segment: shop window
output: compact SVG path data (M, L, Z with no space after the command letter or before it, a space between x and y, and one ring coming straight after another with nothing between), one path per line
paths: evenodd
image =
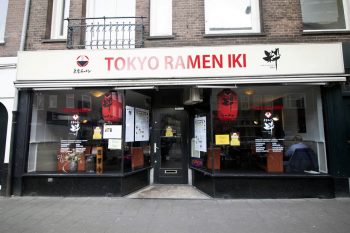
M127 90L126 93L125 120L125 124L126 132L125 130L124 157L124 171L130 171L145 167L150 166L151 160L150 129L151 98L144 94L135 91Z
M28 163L27 172L75 173L103 174L108 173L121 172L123 160L123 111L124 97L122 92L106 89L78 89L74 90L44 91L34 91L33 96Z
M344 30L349 30L349 14L350 10L349 1L347 0L301 0L301 6L303 22L303 27L304 31L321 31Z
M151 0L150 3L150 36L168 36L172 35L172 0Z
M6 19L8 6L8 0L4 0L0 1L0 43L4 43L5 39L4 39L6 23Z
M66 19L69 17L70 0L53 0L52 5L52 11L51 16L52 14L51 23L51 33L50 38L53 39L66 39L67 35L67 31L68 23Z
M205 0L205 34L223 34L246 33L261 33L260 18L260 8L259 10L260 0Z
M199 137L209 137L205 152L205 161L193 159L191 166L205 170L219 173L236 172L271 173L291 173L318 174L322 172L327 172L323 164L320 169L319 162L326 161L325 145L322 130L306 130L322 127L323 117L320 110L321 106L319 105L320 93L319 87L301 86L290 86L286 87L276 86L251 86L242 88L230 89L211 89L211 95L210 99L211 113L207 121L208 127L207 131ZM201 152L192 151L192 157L201 157ZM194 131L198 130L194 126Z

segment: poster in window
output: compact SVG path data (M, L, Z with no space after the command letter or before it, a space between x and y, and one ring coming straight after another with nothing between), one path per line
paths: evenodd
M196 117L194 121L195 129L195 150L205 152L207 151L207 146L206 127L206 117Z
M57 109L57 95L49 95L49 108L55 109L56 107Z
M74 100L74 94L66 94L66 108L73 108L75 107Z
M240 133L238 132L235 132L231 133L231 138L230 145L233 146L240 146Z
M230 143L230 135L228 134L219 134L215 135L215 144L218 145L229 145Z
M45 96L40 93L37 95L37 110L44 110L45 102L45 98L44 98Z
M122 126L120 125L111 125L105 124L103 128L103 138L106 139L121 139L122 133Z
M120 139L108 139L108 149L113 150L123 149L122 148L122 140Z
M135 108L130 106L126 106L125 109L126 113L125 114L125 119L126 129L128 130L125 130L125 142L134 142L134 138L135 120Z
M93 128L93 140L98 140L102 139L102 130L100 126L96 126L94 127Z
M135 108L135 141L149 141L149 110L141 109L139 108Z

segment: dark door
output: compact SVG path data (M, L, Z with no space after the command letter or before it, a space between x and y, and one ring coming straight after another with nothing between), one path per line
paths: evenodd
M1 102L0 105L0 185L2 184L3 166L6 143L7 127L8 117L7 110L3 104Z
M188 146L189 142L188 135L188 116L186 110L176 110L173 108L168 108L164 109L153 109L153 154L154 162L154 182L162 184L184 184L188 183Z
M344 106L345 118L346 136L346 148L345 155L350 155L350 97L345 97L344 100ZM348 172L350 172L349 170Z

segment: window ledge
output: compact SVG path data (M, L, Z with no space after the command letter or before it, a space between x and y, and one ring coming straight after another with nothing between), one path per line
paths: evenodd
M302 35L321 35L338 34L350 34L350 30L336 30L332 31L304 31L303 30Z
M71 173L53 172L33 172L25 173L24 172L23 177L124 177L132 175L146 170L150 170L152 167L150 166L146 166L148 167L141 168L131 171L123 172L125 173L120 172L102 173L103 174L80 172Z
M256 172L233 172L235 171L230 172L214 171L213 173L197 168L190 166L190 168L197 171L202 173L206 176L210 176L216 178L216 177L221 178L225 177L246 178L298 178L331 178L332 176L328 174L324 173L317 174L297 173L276 173Z
M79 172L73 173L59 173L51 172L53 173L47 172L35 172L31 173L27 173L23 174L23 177L123 177L123 174L119 172L111 173L105 173L101 174L93 173L77 173Z
M66 43L67 40L65 39L42 39L41 42L44 43Z
M168 35L166 36L150 36L145 39L150 40L164 40L169 39L173 39L176 37L173 35Z
M264 33L224 33L222 34L204 34L203 36L204 38L208 38L225 37L250 37L259 36L263 37L261 36L266 36L266 34Z
M0 41L0 46L5 45L5 41Z

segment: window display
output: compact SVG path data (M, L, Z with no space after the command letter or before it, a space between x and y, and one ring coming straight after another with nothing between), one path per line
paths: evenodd
M316 174L327 171L323 126L321 93L318 86L261 86L243 86L232 89L204 89L204 102L180 109L190 115L189 121L191 134L188 139L189 146L190 166L207 172L226 173L244 172L265 173L305 173ZM152 96L156 94L153 90L132 90L118 91L105 88L89 89L34 91L32 95L32 110L27 173L78 173L101 174L134 171L151 166L151 151L156 151L150 141L154 134L151 127L152 109ZM161 143L159 148L164 149L164 161L168 160L165 144L184 144L179 141L173 141L178 132L174 119L169 115L169 122L162 127ZM173 146L174 152L180 149Z
M150 146L149 142L150 134L149 130L150 118L150 99L145 100L145 96L136 92L126 91L126 99L124 99L124 92L102 88L100 89L85 89L46 91L34 91L33 98L31 126L27 172L74 173L90 173L101 174L117 172L122 172L122 166L126 172L145 167L150 165ZM123 107L125 103L131 106ZM126 117L124 122L124 113Z
M228 172L293 173L291 172L318 174L327 170L317 161L325 161L325 147L323 131L323 126L318 122L323 122L320 89L316 86L252 86L233 89L211 89L210 107L211 111L211 119L207 119L211 126L206 135L211 141L207 148L206 156L203 161L199 161L200 156L193 156L201 152L197 147L193 148L191 166L213 172ZM295 138L299 138L299 143L303 143L307 149L299 145L298 149L287 155L288 148L296 143Z
M28 164L27 168L27 172L87 173L93 173L100 174L114 172L120 172L122 164L122 139L123 117L122 113L123 99L123 93L106 89L74 89L76 90L38 91L33 93L33 102ZM115 141L119 139L119 143Z

